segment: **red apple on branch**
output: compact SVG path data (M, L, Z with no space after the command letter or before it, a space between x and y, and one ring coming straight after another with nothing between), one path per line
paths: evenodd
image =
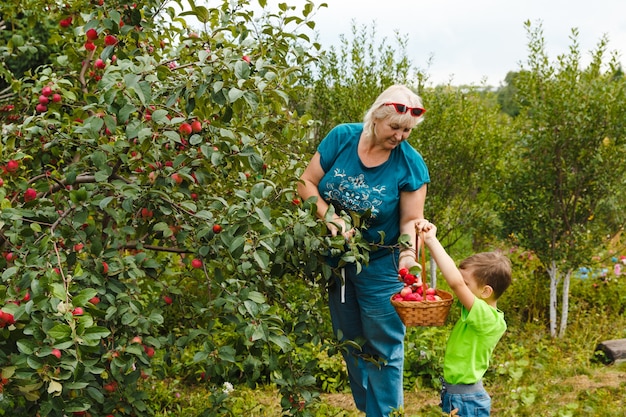
M173 173L171 177L175 182L177 184L181 184L183 181L183 177L179 174L177 173Z
M191 124L191 128L194 133L198 133L202 131L202 125L200 121L196 120L194 120Z
M24 200L25 202L29 202L35 200L37 197L37 192L36 190L32 188L28 188L24 193Z
M12 173L16 172L19 168L19 162L15 160L9 160L6 165L6 168L7 172Z
M96 30L97 29L92 28L88 30L85 33L88 40L93 41L97 39L98 39L98 34Z
M192 126L188 123L184 122L179 127L179 132L184 135L189 135L191 134L193 130Z
M104 41L105 45L110 46L116 45L118 41L116 37L113 35L107 35L106 37L105 35Z

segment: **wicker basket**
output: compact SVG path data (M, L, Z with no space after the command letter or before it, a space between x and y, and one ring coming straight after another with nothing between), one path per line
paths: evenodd
M450 310L453 301L453 297L451 293L440 289L436 289L436 294L442 299L433 301L398 301L393 299L395 295L391 297L390 301L402 321L407 327L416 326L440 326L444 325ZM416 260L419 260L421 251L421 275L423 288L425 293L426 286L425 251L423 241L423 237L417 236L417 243Z
M441 326L445 324L451 305L453 301L453 297L450 293L440 289L436 289L436 294L442 299L435 301L399 301L391 299L391 302L403 323L408 327L415 326Z

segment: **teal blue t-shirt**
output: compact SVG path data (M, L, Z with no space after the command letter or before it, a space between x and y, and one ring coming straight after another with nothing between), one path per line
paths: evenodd
M334 207L338 214L341 210L357 212L361 215L371 211L371 215L366 221L366 227L363 231L364 239L375 244L380 241L379 231L383 231L385 235L384 245L395 245L400 234L399 227L399 213L400 193L415 191L430 181L428 170L423 158L407 141L403 141L391 151L389 159L381 165L370 168L363 165L358 155L358 145L360 136L363 131L363 123L339 124L332 129L318 147L322 169L325 173L318 186L319 192L323 199Z
M462 305L461 316L455 325L449 337L444 358L444 379L450 384L472 384L481 380L489 365L490 359L495 347L507 328L503 312L489 305L483 300L476 297L472 307L469 311Z

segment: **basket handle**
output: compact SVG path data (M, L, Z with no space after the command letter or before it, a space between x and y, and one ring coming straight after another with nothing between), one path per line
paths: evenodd
M416 260L421 266L421 272L422 286L424 295L427 288L426 287L426 263L424 237L424 232L422 231L416 234Z

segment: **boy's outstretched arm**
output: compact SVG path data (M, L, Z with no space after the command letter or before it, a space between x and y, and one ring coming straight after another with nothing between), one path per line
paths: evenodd
M475 296L465 282L463 276L453 260L449 255L436 237L436 226L426 220L421 220L416 223L416 229L420 238L423 236L425 244L428 248L432 257L437 264L448 284L459 300L466 308L467 310L471 310L475 299Z

